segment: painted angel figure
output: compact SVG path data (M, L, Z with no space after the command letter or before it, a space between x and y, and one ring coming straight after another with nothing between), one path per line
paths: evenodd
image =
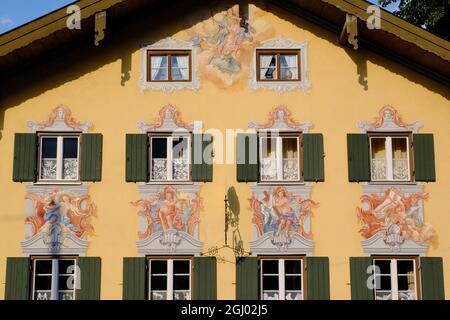
M272 221L272 225L277 227L277 231L275 233L276 236L279 237L284 228L284 233L286 238L288 238L291 228L297 228L298 222L297 216L290 203L286 190L282 188L277 188L273 193L273 200L272 204L273 206L273 210L277 217Z
M176 196L172 190L166 190L163 194L163 199L162 204L159 208L157 212L157 220L160 224L164 232L170 229L175 229L182 230L184 229L184 225L181 218L180 213L180 209L177 207Z

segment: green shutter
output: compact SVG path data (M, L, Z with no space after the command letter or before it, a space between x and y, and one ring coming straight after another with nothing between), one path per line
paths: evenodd
M349 181L352 182L370 181L369 153L369 142L367 134L347 134L348 163L348 173Z
M101 181L102 165L102 134L82 134L81 141L81 164L80 177L81 181Z
M28 300L29 298L30 269L30 258L7 258L6 274L5 293L5 300Z
M242 182L255 182L258 180L257 149L257 134L238 134L237 137L237 181Z
M258 258L256 257L243 257L237 259L236 270L236 300L258 300Z
M148 136L145 134L126 134L126 182L146 182L148 179Z
M370 284L370 279L374 280L373 279L373 270L369 267L373 265L372 257L350 257L350 273L351 295L352 300L374 300L374 291L367 286Z
M13 181L18 182L31 182L35 181L36 174L37 154L37 134L17 133L15 134L14 149L13 176Z
M436 181L435 166L434 141L433 134L414 134L413 137L414 164L414 173L416 181L422 181L427 182Z
M197 300L217 300L217 281L216 258L214 257L195 257L194 260L194 298Z
M79 282L80 286L81 287L77 288L76 297L77 300L100 300L101 276L101 258L97 257L80 257L77 259L77 263L79 270L78 276L80 277Z
M211 182L212 180L212 145L212 134L193 134L192 153L192 181Z
M304 181L324 181L324 157L323 134L302 134L303 142L303 169Z
M443 259L439 257L420 257L420 265L422 296L422 300L445 300L444 284L443 267Z
M132 257L130 258L124 258L123 265L123 300L146 300L146 257Z
M307 286L307 300L330 300L330 289L329 266L329 257L307 257L306 260L307 268L306 266Z

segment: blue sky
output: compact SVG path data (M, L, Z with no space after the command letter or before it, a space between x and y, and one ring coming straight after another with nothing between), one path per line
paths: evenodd
M67 4L75 2L74 0L0 0L0 34L4 33L50 12L67 5ZM390 5L387 10L392 10L396 8L396 5ZM368 2L377 3L377 0L370 0Z

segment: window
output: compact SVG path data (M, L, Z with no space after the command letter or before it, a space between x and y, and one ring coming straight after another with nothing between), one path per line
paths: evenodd
M152 82L187 82L191 81L191 51L179 50L165 51L147 50L147 81Z
M169 135L150 135L150 181L189 181L190 177L189 173L190 169L190 136L186 135L177 136Z
M394 259L386 258L374 258L375 282L375 300L414 300L418 299L417 262L415 258L398 258Z
M40 135L40 150L39 181L75 181L79 180L79 143L80 139L79 135Z
M77 274L76 273L76 260L73 258L61 258L57 259L43 258L33 258L32 295L32 300L75 300L75 286Z
M257 76L257 81L300 81L300 50L257 50L257 59L256 64L258 69Z
M191 259L187 258L183 259L163 259L149 259L149 294L148 298L151 300L191 300Z
M412 158L410 152L410 135L394 135L390 136L370 135L371 176L371 181L410 181L412 176L411 171L410 159Z
M281 134L278 136L263 135L259 137L260 153L260 181L300 181L300 134Z
M262 258L260 261L260 277L261 299L266 300L304 300L303 277L303 258L274 259L270 258Z

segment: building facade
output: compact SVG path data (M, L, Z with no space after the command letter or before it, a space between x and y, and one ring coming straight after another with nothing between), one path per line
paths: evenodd
M0 179L3 187L0 232L0 299L369 299L445 299L450 289L450 217L447 205L450 177L449 43L382 11L372 16L370 4L364 1L249 1L224 2L182 1L169 8L161 1L80 1L70 8L63 8L0 37L1 96Z

